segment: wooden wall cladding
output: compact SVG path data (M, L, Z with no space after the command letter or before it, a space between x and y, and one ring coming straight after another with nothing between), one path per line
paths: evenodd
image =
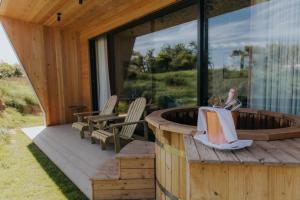
M37 25L23 22L2 17L0 19L3 26L12 44L19 59L22 64L35 91L45 112L46 118L47 120L49 117L49 105L47 81L47 77L46 58L45 54L44 31L44 27Z
M106 0L102 1L94 0L84 1L84 5L79 5L77 1L59 0L46 0L37 3L35 0L14 0L16 1L3 0L0 9L0 19L9 37L39 99L45 113L46 125L51 125L67 123L73 121L72 112L68 107L74 105L86 105L90 111L92 106L91 91L89 52L89 39L96 36L104 33L176 2L176 0L130 0L126 1L120 0ZM63 13L62 20L57 23L56 18L57 11Z
M59 28L52 28L11 19L7 18L1 17L1 21L19 58L38 97L45 113L46 125L52 125L69 122L73 121L72 112L68 107L72 105L81 105L83 104L89 106L89 102L83 102L82 99L87 99L82 97L80 54L79 36L77 32L66 31Z

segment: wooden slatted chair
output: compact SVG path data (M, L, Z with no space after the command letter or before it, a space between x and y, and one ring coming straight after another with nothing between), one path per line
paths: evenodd
M108 142L113 142L115 147L115 152L119 153L120 149L120 140L130 141L133 140L133 135L136 128L137 124L142 123L144 124L144 130L147 131L146 124L145 120L140 120L144 112L146 105L146 99L142 97L138 98L130 104L127 114L125 118L124 122L120 123L110 124L109 129L102 129L96 130L92 132L91 137L92 141L96 139L100 140L100 142L102 150L106 149L106 146Z
M84 132L86 131L90 131L91 133L91 130L89 122L90 119L96 119L100 118L103 119L106 117L110 117L114 115L113 112L115 107L116 107L118 99L116 95L112 95L107 101L102 111L87 112L75 113L74 114L76 117L77 115L77 122L73 123L72 126L74 128L80 131L81 138L84 138ZM106 123L106 121L104 120L100 123L100 127L98 128L101 128L105 127Z

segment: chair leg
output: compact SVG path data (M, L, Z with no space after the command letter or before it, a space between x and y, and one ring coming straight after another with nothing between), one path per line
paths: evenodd
M144 124L144 138L147 142L149 140L148 129L147 122L144 122L143 126Z
M120 137L118 135L114 135L114 142L115 152L118 153L120 152Z
M100 140L101 149L104 150L106 150L106 142L102 140Z
M94 137L91 137L91 144L95 144L96 142Z
M81 139L84 139L85 135L84 134L84 130L82 130L81 129L80 134Z

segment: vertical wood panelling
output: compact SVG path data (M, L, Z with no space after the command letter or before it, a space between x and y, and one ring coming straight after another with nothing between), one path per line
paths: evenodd
M218 164L207 164L193 163L189 165L189 178L190 180L188 184L190 200L214 199L227 200L253 200L251 199L260 200L300 200L300 194L299 188L300 180L300 168L296 166L277 166L255 165L240 165Z
M81 72L81 76L82 80L81 87L81 95L82 103L91 109L92 108L91 91L91 87L90 70L90 66L89 47L89 43L87 39L80 39L80 49L81 67L82 65Z
M156 199L169 200L173 198L165 194L167 192L177 198L185 200L186 198L186 160L184 154L185 148L184 150L183 136L177 133L159 130L160 129L156 128L155 135L156 139L158 140L158 144L156 144L156 178L159 183L166 191L163 191L162 191L157 183L156 188L157 188L156 195Z
M78 33L69 31L62 30L59 28L52 28L1 17L1 21L8 35L10 40L14 47L22 65L24 68L45 112L46 121L46 125L52 125L70 122L73 120L72 112L69 108L69 106L76 105L84 105L82 101L81 86L82 81L81 70L79 37Z
M12 44L19 59L22 64L35 91L38 97L42 107L45 112L46 118L46 123L48 123L50 113L49 112L49 101L48 97L47 76L47 71L45 58L46 58L45 54L44 37L44 30L43 26L32 24L10 19L2 17L0 19L3 26Z

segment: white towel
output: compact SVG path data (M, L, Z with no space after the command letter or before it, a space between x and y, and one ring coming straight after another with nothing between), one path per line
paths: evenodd
M231 143L227 144L214 144L209 141L207 134L197 134L199 135L195 135L194 138L199 141L205 145L210 147L213 148L220 150L235 150L244 148L252 145L253 141L254 140L237 140Z
M234 123L232 116L231 111L222 108L204 107L200 107L199 110L198 115L197 130L201 132L206 132L207 134L207 125L205 111L211 111L216 112L220 122L222 129L223 129L224 137L228 143L233 142L237 140L237 135Z

